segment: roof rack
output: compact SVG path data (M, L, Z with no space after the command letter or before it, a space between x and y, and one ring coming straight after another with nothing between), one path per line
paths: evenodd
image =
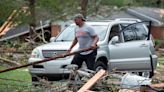
M98 22L110 22L114 20L109 19L111 20L105 19L101 20L97 19L99 20L88 20L86 21Z
M141 20L140 19L132 18L118 18L114 20L117 21L132 21L141 22Z

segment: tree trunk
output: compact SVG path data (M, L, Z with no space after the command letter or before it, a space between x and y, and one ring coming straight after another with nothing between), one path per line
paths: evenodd
M81 0L81 12L86 19L87 12L87 8L88 0Z
M94 0L94 6L95 14L97 14L99 10L99 6L101 2L101 0Z
M35 21L36 21L35 16L35 0L29 0L29 4L31 17L31 20L29 24L30 26L30 33L29 31L30 39L30 43L35 42L33 40L33 36L35 29L36 26Z

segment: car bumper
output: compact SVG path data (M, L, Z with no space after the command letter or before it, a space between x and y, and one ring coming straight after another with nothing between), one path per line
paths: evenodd
M58 74L56 75L60 74L58 75L63 74L67 74L71 72L67 69L65 69L65 66L69 65L71 62L73 57L68 57L70 58L55 60L53 60L38 64L34 65L28 67L29 71L31 74L42 75L53 75ZM35 62L42 60L43 59L34 58L30 58L28 62L30 63Z
M45 79L51 81L55 81L63 79L68 79L69 78L69 74L68 73L60 74L35 74L31 73L31 77L33 82L40 80L38 78L38 77L42 79Z

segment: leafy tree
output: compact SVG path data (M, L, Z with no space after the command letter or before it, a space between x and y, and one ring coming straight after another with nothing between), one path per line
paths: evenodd
M56 1L52 0L39 0L39 1L35 3L37 3L36 7L37 5L36 9L40 11L40 10L45 11L46 11L45 13L49 13L46 15L50 18L53 18L54 20L59 19L64 19L67 17L65 16L71 15L75 12L79 11L78 10L79 3L78 0L54 0ZM43 12L42 14L45 15Z
M0 24L2 25L4 23L14 10L18 11L17 12L16 16L11 20L16 23L24 22L26 18L27 21L28 20L30 19L27 19L27 15L26 14L22 12L22 7L23 7L27 6L27 2L23 0L1 0L0 3L0 12L1 10L0 15Z

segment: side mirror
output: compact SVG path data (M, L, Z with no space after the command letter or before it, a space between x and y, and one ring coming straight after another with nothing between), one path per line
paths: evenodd
M50 40L50 42L54 42L56 38L57 37L51 37Z
M119 42L119 40L118 36L114 36L114 38L113 36L109 44L114 44L118 42Z

